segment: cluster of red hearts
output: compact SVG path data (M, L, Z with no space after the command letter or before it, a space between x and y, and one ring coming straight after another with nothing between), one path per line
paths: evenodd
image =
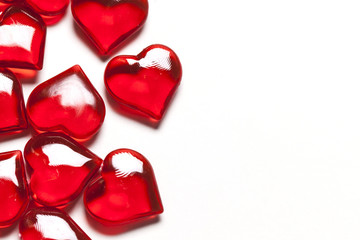
M16 134L32 127L34 135L25 146L24 155L20 150L0 153L0 228L11 226L19 220L20 239L90 239L66 213L65 209L83 193L84 205L89 215L97 221L105 225L117 225L151 218L163 212L163 208L153 170L148 160L138 152L130 149L119 149L109 153L103 161L82 144L92 138L100 130L105 118L105 105L102 98L80 67L77 65L40 84L32 91L25 107L19 75L29 70L33 71L42 69L47 25L53 24L60 20L67 8L68 0L0 0L1 19L0 34L0 133L4 135ZM149 46L137 55L119 55L110 60L105 70L104 79L108 93L118 104L122 112L140 119L151 124L159 124L180 82L182 73L181 65L178 57L170 48L158 44ZM98 50L99 55L107 55L125 41L143 26L148 14L148 0L72 0L71 8L75 20Z

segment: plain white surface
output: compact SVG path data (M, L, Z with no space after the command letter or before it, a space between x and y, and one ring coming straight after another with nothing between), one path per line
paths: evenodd
M73 218L92 239L167 239L242 239L247 240L360 239L360 24L360 1L341 0L334 1L316 0L292 1L285 0L223 1L187 1L149 0L150 12L144 29L139 36L115 54L136 54L152 43L163 43L176 51L183 64L183 76L182 83L160 127L157 130L120 115L113 110L106 97L103 81L103 73L107 62L96 56L75 32L70 11L58 25L48 28L44 68L38 75L37 83L24 84L25 99L37 84L50 78L75 64L79 64L105 100L107 111L104 125L96 138L88 147L103 159L112 150L125 147L139 151L149 159L154 168L165 210L158 222L144 226L119 234L105 234L88 223L81 199L69 213ZM0 151L22 149L30 136L0 142ZM0 239L17 239L17 228L0 235Z

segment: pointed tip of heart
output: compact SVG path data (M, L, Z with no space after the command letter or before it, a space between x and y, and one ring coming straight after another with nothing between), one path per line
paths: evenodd
M126 43L139 32L139 31L144 25L148 15L148 0L135 0L119 1L115 0L103 1L97 0L93 1L83 0L73 0L71 4L71 9L74 20L87 37L96 48L98 55L103 56L108 56L116 49Z

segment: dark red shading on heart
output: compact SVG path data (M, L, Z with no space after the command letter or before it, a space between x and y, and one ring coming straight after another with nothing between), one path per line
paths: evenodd
M46 34L46 26L41 17L35 12L29 8L18 5L13 5L6 9L1 16L0 21L0 66L14 68L34 69L38 70L42 69Z
M141 29L145 22L148 14L148 0L72 0L72 4L71 7L73 16L76 22L96 47L101 55L106 55L122 43L140 29Z
M19 82L12 72L5 69L0 68L0 133L10 133L19 132L27 128L28 124L26 119L24 102L23 97L22 88Z
M52 25L58 22L64 15L68 6L69 2L69 0L46 0L48 1L40 0L26 0L27 4L29 4L36 12L40 14L44 21L47 25Z
M27 113L31 124L38 133L50 131L55 132L62 132L79 141L85 141L91 138L100 128L103 123L105 116L105 106L101 97L80 67L76 65L71 68L37 86L30 95L27 104Z
M180 83L182 74L182 69L180 61L175 52L166 46L157 44L158 45L152 45L144 49L141 53L136 56L128 55L121 55L114 58L108 63L105 72L105 83L107 90L111 96L131 113L137 113L141 116L152 122L157 122L161 120L169 103Z
M0 153L0 220L0 228L7 227L11 225L20 217L27 206L29 201L29 196L27 187L26 182L25 170L21 151L12 151L10 152Z
M20 239L25 240L61 240L65 239L78 240L92 240L87 235L75 222L69 215L59 209L46 207L47 208L34 208L28 211L25 215L21 220L19 226L20 235Z
M62 208L67 206L70 202L77 198L93 175L97 172L101 165L102 160L89 150L66 135L59 133L44 133L36 136L29 140L25 147L24 154L25 159L29 168L29 173L30 177L29 186L32 197L37 203L46 206L58 207Z
M104 161L100 177L94 181L86 188L84 196L84 203L88 212L94 219L103 224L115 225L153 217L163 212L163 208L153 170L147 159L138 152L128 149L119 149L108 154Z
M0 0L0 12L2 12L8 8L10 6L14 4L18 4L21 3L21 0Z

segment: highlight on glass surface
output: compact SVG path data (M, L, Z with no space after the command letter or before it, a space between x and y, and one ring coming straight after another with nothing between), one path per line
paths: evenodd
M46 26L42 18L33 10L23 5L11 5L1 14L0 31L0 66L4 67L26 69L31 69L38 70L42 69L46 34Z
M85 147L66 135L61 133L49 133L51 132L37 135L30 139L25 147L24 155L29 171L29 187L32 198L39 205L63 208L67 206L78 197L89 181L99 169L102 163L101 159Z
M8 227L15 223L19 218L22 214L28 205L29 197L26 179L25 170L23 159L21 151L16 150L10 152L0 153L0 220L0 228Z
M40 133L49 131L56 132L61 132L81 142L88 140L96 133L98 132L105 118L105 105L101 97L83 71L80 66L76 65L69 69L50 79L42 83L35 88L30 95L27 104L27 113L31 124L36 131Z
M0 68L0 134L11 134L21 132L28 127L27 121L22 89L21 85L13 73L6 69Z
M180 61L178 57L173 50L163 45L156 44L145 48L142 52L135 56L131 55L121 55L113 58L106 67L104 76L106 88L109 93L119 104L119 108L125 112L142 117L149 122L157 123L162 119L171 100L180 83L182 75L182 69Z

